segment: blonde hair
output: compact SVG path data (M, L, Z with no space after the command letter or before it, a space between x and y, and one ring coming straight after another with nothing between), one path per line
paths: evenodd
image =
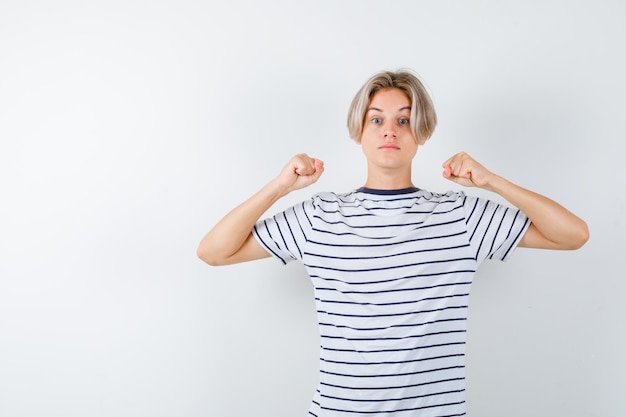
M354 140L359 143L362 135L365 113L374 94L380 90L392 88L396 88L404 92L411 102L410 121L410 126L414 136L420 145L424 144L434 132L437 122L437 118L433 103L425 87L416 75L408 70L400 70L396 72L384 71L375 74L361 87L353 99L348 111L347 124L350 136Z

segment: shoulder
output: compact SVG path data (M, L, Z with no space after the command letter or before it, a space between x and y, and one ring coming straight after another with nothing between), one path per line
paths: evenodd
M317 193L312 196L310 202L316 207L323 207L331 205L335 206L339 205L340 206L354 203L357 199L357 191L351 191L346 193L322 192Z
M425 190L420 190L424 199L428 201L444 203L445 202L449 202L460 201L464 200L467 196L463 191L448 191L444 193L440 193L432 192Z

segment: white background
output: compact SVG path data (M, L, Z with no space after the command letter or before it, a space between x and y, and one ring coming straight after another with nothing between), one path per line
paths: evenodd
M591 240L576 252L554 252L519 249L508 263L485 262L473 287L468 350L468 404L470 417L626 416L626 349L624 247L626 204L624 167L626 2L620 1L292 1L0 1L0 415L4 417L95 416L305 416L316 385L318 339L311 285L301 264L282 265L274 260L217 268L206 266L194 254L199 240L220 217L271 179L294 153L305 152L325 160L327 170L318 183L279 202L273 212L322 190L346 191L364 184L366 167L360 149L349 140L345 123L348 105L359 86L377 70L409 67L418 72L432 92L441 122L432 139L419 150L414 165L414 184L437 192L458 188L440 177L442 162L458 150L466 150L489 168L521 185L550 196L584 218L590 226Z

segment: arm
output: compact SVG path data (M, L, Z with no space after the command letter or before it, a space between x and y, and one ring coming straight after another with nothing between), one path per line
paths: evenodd
M324 171L323 162L317 159L312 158L305 154L299 154L292 158L276 178L271 181L250 198L230 212L215 225L201 241L197 250L198 257L210 265L225 265L243 262L269 257L269 253L257 242L252 233L253 227L259 219L276 201L290 192L307 186L316 182Z
M580 248L585 244L589 237L588 225L581 219L554 201L544 196L521 187L489 171L464 152L460 152L443 163L443 176L448 179L464 186L474 186L494 192L500 195L528 216L531 221L531 225L520 241L519 246L533 248L571 250Z

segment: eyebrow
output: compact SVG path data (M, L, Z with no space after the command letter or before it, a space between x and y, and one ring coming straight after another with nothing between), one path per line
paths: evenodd
M375 107L369 107L366 112L366 113L370 111L377 111L382 112L384 111L380 109ZM409 111L411 110L411 106L405 106L401 108L397 111L409 110Z

